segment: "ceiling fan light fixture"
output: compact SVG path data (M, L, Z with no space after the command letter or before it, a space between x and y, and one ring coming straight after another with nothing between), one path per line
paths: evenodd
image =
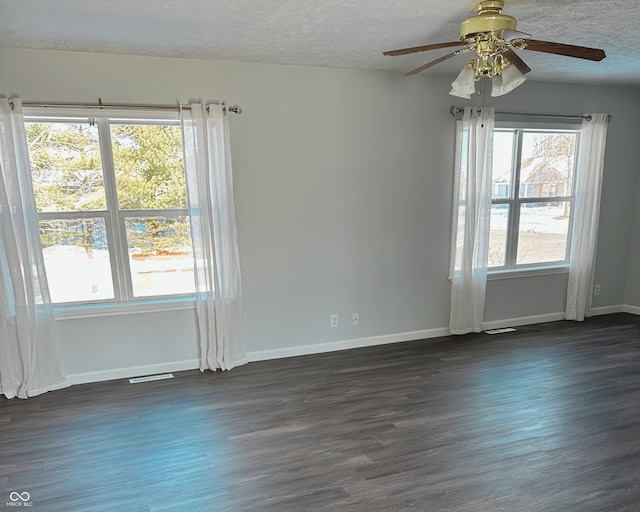
M483 33L499 33L503 30L516 30L517 22L515 18L502 13L502 9L504 5L504 0L486 0L478 3L476 8L477 10L477 15L469 17L462 22L461 26L460 39L465 40L471 38L476 34Z
M492 82L492 89L491 96L496 97L504 95L510 92L522 84L527 79L514 64L510 64L503 68L502 73L493 77Z
M475 71L471 66L467 65L462 70L457 77L452 83L452 90L450 94L465 98L470 99L471 95L475 93Z
M517 30L516 18L502 13L505 0L479 0L476 5L477 14L469 17L462 22L459 40L400 49L382 52L386 55L396 56L412 54L430 50L458 47L458 49L405 73L405 76L413 75L462 53L472 52L474 57L452 84L452 94L468 99L475 91L475 81L485 78L492 80L493 89L492 96L501 96L515 89L525 81L524 75L532 71L515 50L526 50L564 56L597 62L607 57L603 49L532 39L529 34Z
M450 95L458 97L465 99L472 99L472 96L469 94L456 90L452 88L450 92L449 93Z

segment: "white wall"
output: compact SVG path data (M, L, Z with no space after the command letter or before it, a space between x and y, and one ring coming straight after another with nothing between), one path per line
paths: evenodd
M447 95L451 78L403 77L393 73L335 69L10 49L0 49L0 94L20 96L24 101L86 102L164 104L219 100L241 104L244 114L231 118L237 216L245 303L245 327L248 350L261 356L314 349L315 345L365 338L372 343L386 340L441 332L448 324L450 284L447 280L452 183L454 127L449 108L465 102ZM603 288L595 306L621 305L624 299L640 147L628 135L639 131L640 103L635 89L529 83L493 103L498 110L556 113L608 112L612 114L607 151L597 277ZM60 321L62 363L69 374L112 375L141 372L141 367L179 369L197 360L192 312L177 312ZM494 323L522 317L552 315L563 311L566 275L489 282L486 320ZM341 327L329 328L329 314L341 314ZM360 312L360 326L351 326L349 319L352 311Z

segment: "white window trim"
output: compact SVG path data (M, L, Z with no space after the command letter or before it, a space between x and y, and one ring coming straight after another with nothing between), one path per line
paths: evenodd
M537 264L527 264L517 265L515 262L517 247L505 247L505 265L500 267L487 267L487 280L496 280L568 273L569 269L569 258L572 240L573 212L572 208L569 222L565 260L556 262L545 262ZM527 202L531 203L561 201L571 201L572 207L575 201L575 174L572 183L572 194L567 196L515 198L515 191L519 194L520 176L519 171L511 186L514 191L513 197L492 199L492 204L510 204L510 218L508 224L508 239L513 240L513 232L519 230L519 206ZM578 124L553 122L548 123L524 121L520 122L495 122L495 130L514 130L518 132L534 131L549 132L570 132L578 134L575 152L576 159L580 142L580 132ZM521 134L515 139L514 160L520 160L521 150ZM455 249L452 239L452 249Z
M537 268L530 267L488 271L487 276L487 281L501 280L519 278L533 277L550 275L567 274L569 273L569 266L566 264L562 264L557 266L541 266Z
M183 297L171 296L171 298L165 299L154 298L151 300L139 300L127 302L109 302L83 303L60 305L54 305L54 316L56 320L66 320L96 317L119 316L133 314L149 313L184 310L191 310L195 311L195 297Z
M82 301L53 304L55 319L66 319L143 313L160 311L190 309L195 308L195 293L140 297L134 297L126 278L126 272L130 272L129 262L127 257L124 262L111 261L113 279L119 281L114 290L115 298L96 301ZM24 122L76 122L87 119L100 127L101 124L107 127L111 124L123 123L180 125L179 110L151 109L142 111L129 109L89 107L32 107L24 106L23 111ZM122 216L157 216L166 211L169 216L178 215L188 215L188 209L146 210L118 210L78 212L38 212L38 218L103 218L107 224L117 227L121 224L115 220ZM106 202L110 204L108 195L115 192L115 173L106 171L105 166L112 167L113 157L103 160ZM108 130L99 130L99 139L102 156L111 153L111 141L103 141ZM121 245L125 239L125 234L113 233L110 243ZM121 259L122 248L114 247L114 257ZM121 271L115 271L118 264ZM118 298L118 288L121 296Z

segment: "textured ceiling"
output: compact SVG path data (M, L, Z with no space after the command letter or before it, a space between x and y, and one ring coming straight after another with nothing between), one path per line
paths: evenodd
M474 0L234 0L0 0L0 46L139 55L162 56L351 68L407 71L451 51L443 50L402 57L384 57L382 51L417 45L458 40L460 21L474 13ZM633 35L640 21L640 0L506 0L503 12L517 18L519 30L530 33L532 38L602 48L608 57L599 63L529 51L519 52L533 70L528 79L584 83L640 84L640 60ZM428 70L424 74L446 74L454 77L467 60L462 54Z

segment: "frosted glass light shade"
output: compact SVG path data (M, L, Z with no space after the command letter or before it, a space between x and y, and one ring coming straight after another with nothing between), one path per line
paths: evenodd
M469 94L464 93L460 91L458 91L452 88L450 92L449 93L450 95L455 96L466 99L472 99L471 95Z
M452 90L449 94L469 99L471 95L475 93L475 72L472 68L465 66L456 79L452 83Z
M496 97L504 95L510 92L522 84L526 79L526 78L515 65L511 64L504 68L501 75L495 76L492 80L492 89L491 96Z

